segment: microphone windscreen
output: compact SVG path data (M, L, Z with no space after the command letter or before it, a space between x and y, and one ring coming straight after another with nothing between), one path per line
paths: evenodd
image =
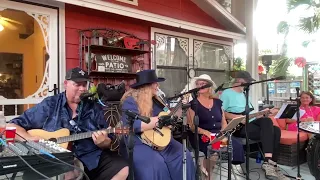
M286 76L280 76L275 78L277 80L285 80L286 78Z
M102 97L106 89L106 85L103 83L99 83L101 84L98 84L97 88L97 92L99 97Z

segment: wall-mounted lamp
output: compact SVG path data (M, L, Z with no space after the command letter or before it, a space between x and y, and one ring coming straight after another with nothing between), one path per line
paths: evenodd
M4 28L2 24L0 24L0 32L4 30Z

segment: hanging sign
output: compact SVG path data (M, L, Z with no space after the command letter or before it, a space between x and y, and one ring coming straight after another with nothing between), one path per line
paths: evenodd
M131 59L132 57L128 55L124 55L106 54L95 54L95 56L94 57L97 64L97 71L100 72L107 72L126 73L130 73L132 70L132 64Z

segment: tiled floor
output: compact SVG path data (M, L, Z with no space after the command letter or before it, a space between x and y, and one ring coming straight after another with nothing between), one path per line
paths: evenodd
M250 180L264 180L266 179L262 170L261 169L261 164L257 164L254 159L251 159L250 164L250 172L251 170L250 176ZM223 165L222 163L221 173L221 177L220 175L220 171L219 166L215 168L212 174L212 180L227 180L227 175L228 177L227 170L227 165L225 162ZM315 179L310 173L307 163L305 163L299 167L301 167L301 175L304 180L315 180ZM285 174L288 174L295 177L297 174L297 168L287 167L289 166L281 166L282 169ZM237 166L233 166L236 177L237 180L245 180L245 176L243 174L240 166L239 165ZM0 176L1 180L7 178L4 176ZM22 180L22 178L17 176L16 180ZM233 175L232 174L232 179L235 179ZM12 175L8 175L9 178ZM245 168L245 167L246 166L242 167ZM57 178L52 178L55 179Z
M261 168L261 164L257 164L254 159L251 159L249 164L250 166L250 171L251 171L249 176L251 180L266 180L264 173ZM300 173L302 177L302 179L307 180L315 180L315 179L310 173L310 172L306 162L300 166ZM287 174L294 177L294 180L297 175L297 168L294 168L280 165L281 169L282 169L284 174ZM244 180L245 176L242 172L241 168L238 164L238 166L233 166L236 175L236 179L239 180ZM221 172L222 170L221 176L221 180L227 180L227 175L228 177L227 170L227 164L223 164L222 167ZM213 174L211 179L218 180L220 180L220 172L219 167L218 167L214 169ZM233 175L232 174L232 179L235 179ZM245 168L245 166L242 167Z

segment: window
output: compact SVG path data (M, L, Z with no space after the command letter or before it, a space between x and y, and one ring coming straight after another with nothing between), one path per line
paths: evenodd
M193 68L195 68L196 72L196 76L198 76L202 74L208 74L213 80L216 84L217 86L222 83L226 81L228 79L227 74L226 72L230 70L230 63L232 59L232 51L231 46L227 46L210 42L196 40L193 41L194 57Z
M230 69L232 57L232 42L228 42L206 38L170 31L155 28L151 28L151 40L156 40L156 45L152 47L153 56L152 57L152 68L156 69L158 76L166 78L165 82L160 83L160 88L166 95L166 97L171 97L181 92L186 86L190 80L187 73L189 68L194 68L196 72L196 76L203 74L208 74L216 84L217 86L229 80L228 73Z
M172 96L179 93L183 89L187 82L187 78L188 52L188 48L189 40L186 38L182 38L156 33L155 35L157 43L156 46L156 67L158 76L166 78L165 82L160 83L161 90L165 93L167 97Z
M118 1L125 3L128 3L129 4L138 6L138 0L115 0Z

